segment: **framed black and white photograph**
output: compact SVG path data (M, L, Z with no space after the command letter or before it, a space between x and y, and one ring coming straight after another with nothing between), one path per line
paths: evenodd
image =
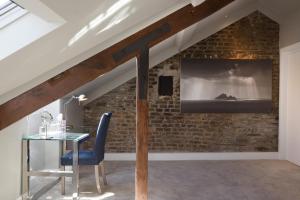
M213 59L182 59L181 64L180 94L181 112L188 113L195 113L199 112L204 113L224 113L228 112L237 113L264 113L272 111L272 60L247 60Z

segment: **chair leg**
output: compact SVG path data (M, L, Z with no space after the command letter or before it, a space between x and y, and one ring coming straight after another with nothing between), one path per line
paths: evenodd
M99 165L101 170L101 174L104 184L105 185L109 184L107 182L105 171L104 165L104 161L100 162Z
M101 188L100 182L99 171L99 165L95 165L94 168L95 166L95 176L97 189L99 193L102 193Z
M61 194L64 195L65 195L65 178L63 175L61 178ZM65 166L61 166L61 170L65 171Z

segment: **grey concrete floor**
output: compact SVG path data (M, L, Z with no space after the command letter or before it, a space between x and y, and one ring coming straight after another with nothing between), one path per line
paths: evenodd
M155 161L149 163L149 199L152 200L300 200L300 167L292 164L286 161L261 160L259 161L171 161L167 162ZM80 200L134 200L134 162L106 162L107 177L109 185L105 187L102 195L98 194L95 185L94 172L92 167L82 167L80 170ZM53 199L66 200L71 199L71 180L67 180L66 193L65 197L60 194L60 186L57 185L39 199ZM35 191L44 181L39 181L35 179L32 184Z

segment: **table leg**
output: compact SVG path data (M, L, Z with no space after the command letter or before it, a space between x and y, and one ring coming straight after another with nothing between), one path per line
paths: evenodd
M60 141L60 158L64 155L66 147L66 141ZM61 194L64 195L65 195L65 176L62 176L61 179ZM61 171L65 171L65 166L61 165L61 163L59 159L59 163L60 169Z
M79 142L75 141L73 143L73 174L72 182L73 186L73 200L77 200L78 199L79 189L79 175L78 158L78 143Z
M22 140L22 200L25 200L29 198L30 178L29 180L28 172L30 169L30 153L29 144L29 140Z

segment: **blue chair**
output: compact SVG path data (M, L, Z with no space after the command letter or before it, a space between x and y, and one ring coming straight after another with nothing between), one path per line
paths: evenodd
M93 150L79 150L78 163L80 165L94 165L95 167L95 174L97 189L100 194L101 192L101 188L100 184L99 171L100 170L104 184L107 185L107 182L105 174L103 161L104 159L105 146L105 142L109 125L110 120L112 113L108 112L110 113L104 113L101 118L98 126L95 144ZM64 166L72 166L73 161L73 157L72 153L74 152L70 152L61 157L61 165ZM63 190L62 193L64 193L64 186L65 182L66 181L62 180L62 186Z

